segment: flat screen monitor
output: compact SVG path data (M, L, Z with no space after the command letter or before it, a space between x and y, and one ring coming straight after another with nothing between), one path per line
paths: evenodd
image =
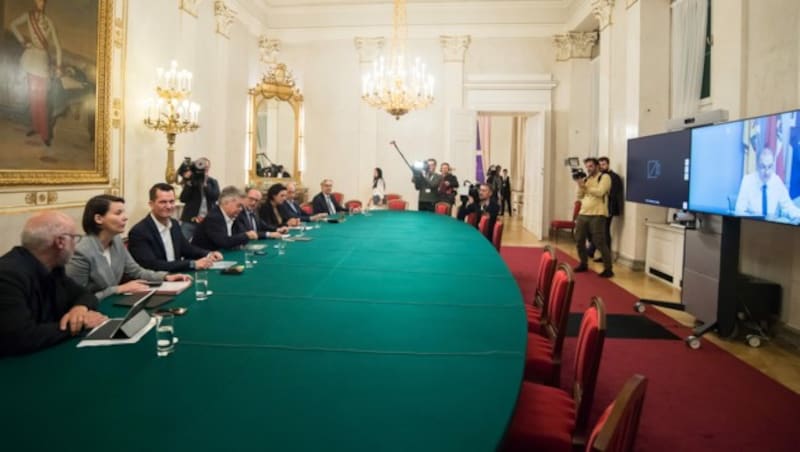
M691 131L686 130L642 137L628 140L628 152L626 186L626 201L679 209L686 209L689 196L689 163L691 143Z
M800 224L800 122L800 111L791 111L705 127L692 130L692 143L690 179L689 209L693 211L796 225Z

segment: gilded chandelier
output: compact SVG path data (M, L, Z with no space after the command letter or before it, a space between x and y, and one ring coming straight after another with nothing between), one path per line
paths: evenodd
M177 180L174 162L174 145L177 134L190 132L199 128L198 124L200 105L190 101L192 78L192 73L185 70L178 70L176 61L172 61L170 68L166 71L161 68L157 69L157 75L156 92L158 97L155 101L151 99L147 100L144 124L150 129L165 132L168 144L167 166L165 178L168 183L173 183Z
M393 31L390 59L387 64L383 56L373 63L372 71L363 75L362 86L362 97L369 105L386 111L397 119L411 110L426 108L433 100L434 78L427 73L426 65L416 58L413 66L407 69L405 55L405 42L407 38L406 5L406 0L394 0Z

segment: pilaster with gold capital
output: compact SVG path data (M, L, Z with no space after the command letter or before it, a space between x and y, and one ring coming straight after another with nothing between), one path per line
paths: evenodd
M237 12L228 6L224 0L216 0L214 4L214 11L216 22L216 32L221 35L227 38L230 38L230 29L236 18Z
M440 36L440 42L442 47L444 60L446 62L464 62L465 54L471 42L471 36L467 35L463 35L461 36Z
M615 0L592 0L591 9L593 14L597 19L599 23L599 29L602 30L606 28L612 24L612 14Z
M386 41L384 37L356 37L354 40L354 44L358 53L360 63L370 63L378 58L378 57L382 51Z

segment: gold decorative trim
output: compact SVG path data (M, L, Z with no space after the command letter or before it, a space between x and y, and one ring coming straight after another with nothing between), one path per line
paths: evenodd
M600 30L602 31L613 23L612 20L613 11L615 0L592 0L591 9L592 9L592 13L598 21Z
M639 0L627 0L626 9L627 9L634 5Z
M114 18L113 37L113 45L118 49L122 49L124 45L124 39L125 33L124 26L122 18Z
M108 126L109 114L108 108L111 76L112 45L113 11L112 7L113 0L98 0L98 36L97 59L96 104L95 139L94 150L94 168L90 170L0 170L0 186L29 185L105 184L109 182L109 164L110 130Z
M471 42L471 35L455 36L450 36L442 35L440 38L440 42L443 52L443 58L444 62L457 62L462 63L464 62L465 54Z
M112 128L119 129L121 125L122 119L123 103L122 99L118 98L114 98L112 101L111 114L111 124Z
M25 198L25 203L29 205L39 206L48 205L55 203L58 199L58 195L56 191L49 191L45 192L32 192L26 193Z
M196 18L198 17L198 13L199 5L202 0L178 0L178 7L179 9Z

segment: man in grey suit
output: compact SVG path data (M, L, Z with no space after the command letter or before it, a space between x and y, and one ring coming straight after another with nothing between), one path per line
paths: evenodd
M413 181L419 191L418 211L429 211L433 212L435 209L435 204L439 198L438 190L441 180L441 175L436 173L437 161L431 158L427 162L427 167L421 176L415 176Z

